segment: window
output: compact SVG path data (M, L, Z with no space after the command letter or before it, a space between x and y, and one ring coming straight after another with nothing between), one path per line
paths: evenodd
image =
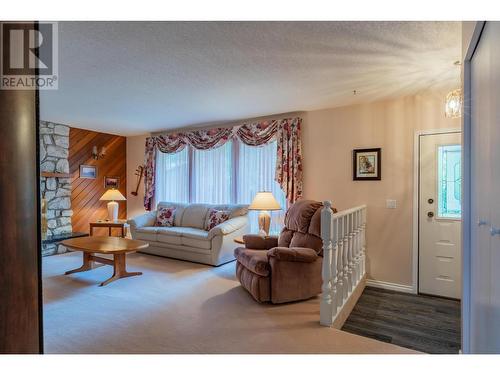
M191 202L196 203L227 204L231 202L232 184L232 180L231 176L232 172L232 142L230 141L220 147L210 150L199 150L193 149L192 166L192 189Z
M461 145L445 145L438 147L438 217L447 218L461 218L461 185L462 181L461 176Z
M246 204L250 204L258 191L271 191L282 208L286 209L286 196L274 179L275 174L277 147L276 141L275 141L259 147L248 146L240 142L238 152L237 184L237 203ZM277 235L283 226L284 218L284 210L271 212L271 225L270 232ZM258 233L257 211L250 211L249 216L251 228L251 233Z
M157 152L156 166L155 187L155 195L157 198L157 202L161 201L180 202L189 202L189 151L186 146L182 151L171 154Z
M248 146L238 140L233 140L220 147L210 150L197 150L188 146L183 151L173 154L157 153L156 201L174 201L196 203L225 204L235 203L240 204L250 204L258 191L271 191L284 210L271 212L272 220L271 233L278 234L283 225L284 213L286 206L286 197L278 184L274 181L276 162L277 145L276 141L258 147ZM249 215L252 234L258 232L257 212L251 211Z

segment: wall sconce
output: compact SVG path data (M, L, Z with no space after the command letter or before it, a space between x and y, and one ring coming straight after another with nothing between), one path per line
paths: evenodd
M97 146L93 146L92 153L92 158L95 160L101 159L105 157L106 152L106 148L104 146L102 147L100 152L98 152L98 150Z

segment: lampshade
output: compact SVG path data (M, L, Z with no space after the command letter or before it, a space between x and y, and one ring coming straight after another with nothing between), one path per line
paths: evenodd
M282 210L279 204L276 200L271 192L258 192L254 198L252 202L249 207L249 210Z
M120 191L116 189L110 189L106 191L100 199L102 201L123 201L127 199L122 195Z

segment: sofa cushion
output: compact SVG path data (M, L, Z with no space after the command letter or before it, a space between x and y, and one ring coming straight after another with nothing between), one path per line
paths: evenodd
M183 214L181 222L181 226L202 229L204 229L206 216L208 212L210 206L205 204L193 204L186 207Z
M183 227L181 233L181 243L186 246L203 249L211 249L211 240L209 239L208 232L197 228L191 228Z
M159 228L153 227L142 227L136 229L136 233L135 238L139 240L150 241L156 241L157 239L157 229Z
M249 249L240 247L235 249L234 254L237 261L250 271L258 275L263 276L269 276L270 271L270 267L269 262L267 256L267 251L261 250Z
M218 210L214 208L210 208L208 212L205 224L205 230L209 231L219 224L221 224L226 221L230 218L230 212L226 210Z
M181 226L182 224L182 219L185 209L185 208L189 205L184 203L168 202L159 202L157 208L164 207L174 207L176 210L174 217L174 226Z
M157 229L157 241L163 243L178 245L182 245L181 238L181 234L183 229L185 229L186 228L178 227L162 227Z
M174 220L176 209L173 207L158 207L156 215L156 224L154 225L161 227L172 227L174 224Z
M181 239L182 245L195 248L210 250L211 248L211 240L205 239L197 239L186 237L181 237Z

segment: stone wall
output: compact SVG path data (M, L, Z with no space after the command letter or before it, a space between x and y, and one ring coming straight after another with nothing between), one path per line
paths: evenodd
M47 204L47 235L58 235L72 232L71 217L74 213L71 209L71 179L58 177L41 177L41 192L42 198L45 197ZM69 151L69 134L70 128L64 125L41 121L40 126L40 168L41 172L69 173L69 165L68 161ZM43 256L67 251L64 247L53 244L43 245L42 252Z

